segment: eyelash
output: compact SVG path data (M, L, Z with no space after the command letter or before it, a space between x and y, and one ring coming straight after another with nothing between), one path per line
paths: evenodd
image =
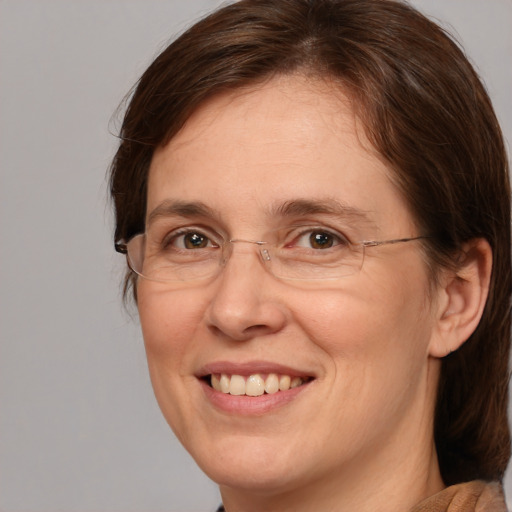
M323 249L318 250L326 250L335 247L343 245L345 246L350 244L348 238L341 234L322 227L312 228L304 229L294 237L291 243L287 243L285 247L301 247L296 243L308 235L310 237L315 234L320 235L326 235L332 238L333 242L333 245ZM315 250L315 248L307 246L309 247L303 247L306 249L311 249Z
M285 242L282 247L289 248L297 247L308 250L325 250L342 245L347 246L350 242L347 237L341 234L325 228L320 227L304 229L296 235L292 234L291 242ZM167 249L172 246L175 249L183 251L188 250L194 250L194 249L185 247L185 242L184 237L188 235L196 235L207 240L207 245L204 247L198 247L195 249L211 248L217 248L222 244L215 241L214 237L210 235L203 229L191 227L176 230L169 233L164 237L161 243L162 249ZM309 234L310 237L315 234L320 235L325 235L332 238L333 245L328 247L323 248L307 247L298 245L299 241ZM181 237L182 243L178 245L177 242ZM290 233L284 239L290 239Z
M213 237L207 234L201 229L191 227L193 228L182 228L171 232L166 235L161 242L161 246L163 249L167 249L172 246L176 249L181 250L190 250L185 247L179 247L176 242L187 235L198 235L208 240L209 244L211 244L206 247L219 247L218 243L214 242ZM184 239L183 242L184 245Z

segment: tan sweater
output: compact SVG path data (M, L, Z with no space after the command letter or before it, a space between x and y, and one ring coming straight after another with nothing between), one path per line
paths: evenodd
M474 481L448 487L439 493L428 498L414 507L410 512L507 512L502 487L498 482L487 483L482 481ZM226 512L222 504L217 510L217 512Z
M507 512L507 508L504 500L503 490L500 484L496 482L488 483L481 481L474 481L448 487L439 493L426 499L412 509L410 512Z

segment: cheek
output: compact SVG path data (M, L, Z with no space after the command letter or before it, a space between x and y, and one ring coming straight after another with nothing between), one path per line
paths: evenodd
M419 275L413 280L410 273L397 274L379 276L374 273L371 281L362 274L355 285L348 283L341 291L327 290L316 293L315 300L304 297L303 303L296 307L295 320L307 334L309 338L327 354L339 370L341 365L345 374L357 375L356 368L360 369L360 374L370 374L368 368L392 373L398 367L407 368L420 365L426 360L433 325L427 296L428 284L425 276Z
M190 360L197 349L196 345L198 337L196 333L203 314L203 305L200 297L185 292L173 293L168 290L160 290L158 284L145 282L138 288L138 307L150 377L156 399L165 418L183 444L186 440L186 433L196 414L188 399L189 385L196 379L190 373Z
M150 371L153 375L156 366L164 367L180 374L180 368L186 361L186 356L190 351L192 340L196 339L195 332L200 324L204 309L200 297L187 292L173 293L168 290L160 290L158 284L145 282L138 287L138 309Z
M331 399L324 402L331 408L323 413L330 418L330 423L339 425L345 436L354 440L377 436L376 432L367 430L379 424L379 432L388 432L396 427L402 417L415 407L416 397L425 395L421 391L427 384L428 346L432 330L429 308L425 304L424 287L419 283L413 286L402 280L389 279L381 285L347 288L341 292L325 292L317 294L316 300L307 302L307 307L302 307L297 319L309 339L324 355L322 359L330 370L325 375ZM333 402L339 404L338 408L331 407Z

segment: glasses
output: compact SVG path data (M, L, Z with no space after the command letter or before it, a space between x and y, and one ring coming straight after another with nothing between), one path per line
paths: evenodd
M273 232L270 237L271 241L260 241L240 239L223 240L220 236L205 229L189 228L175 230L162 235L152 231L135 236L126 243L122 241L115 244L116 251L126 254L130 269L143 278L164 283L200 281L214 277L220 273L232 255L235 245L240 246L240 251L257 255L260 262L272 275L282 280L312 281L333 280L358 273L362 269L366 249L387 245L399 244L429 238L425 236L376 241L351 242L341 234L324 229L299 226Z

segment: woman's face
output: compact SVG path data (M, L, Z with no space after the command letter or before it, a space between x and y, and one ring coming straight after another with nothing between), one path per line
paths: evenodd
M381 471L400 460L417 461L418 451L432 449L432 412L438 372L437 362L428 355L435 332L435 320L425 262L418 242L367 248L361 271L335 280L303 282L276 279L266 268L254 244L234 243L232 255L220 274L208 280L179 285L138 279L138 305L153 387L163 414L184 446L211 478L227 488L285 490L335 478L356 479L371 468ZM147 216L154 222L163 222L174 228L188 226L228 239L265 240L275 229L304 225L344 234L353 241L395 239L420 235L405 203L390 179L391 173L369 148L345 96L340 91L301 77L283 77L249 91L228 93L213 99L198 110L167 146L156 151L150 167ZM238 395L246 388L258 390L263 380L270 392L259 396ZM210 387L212 374L222 378L223 392ZM287 389L286 382L300 376L303 384ZM311 244L309 236L293 243ZM285 390L275 392L279 380Z

